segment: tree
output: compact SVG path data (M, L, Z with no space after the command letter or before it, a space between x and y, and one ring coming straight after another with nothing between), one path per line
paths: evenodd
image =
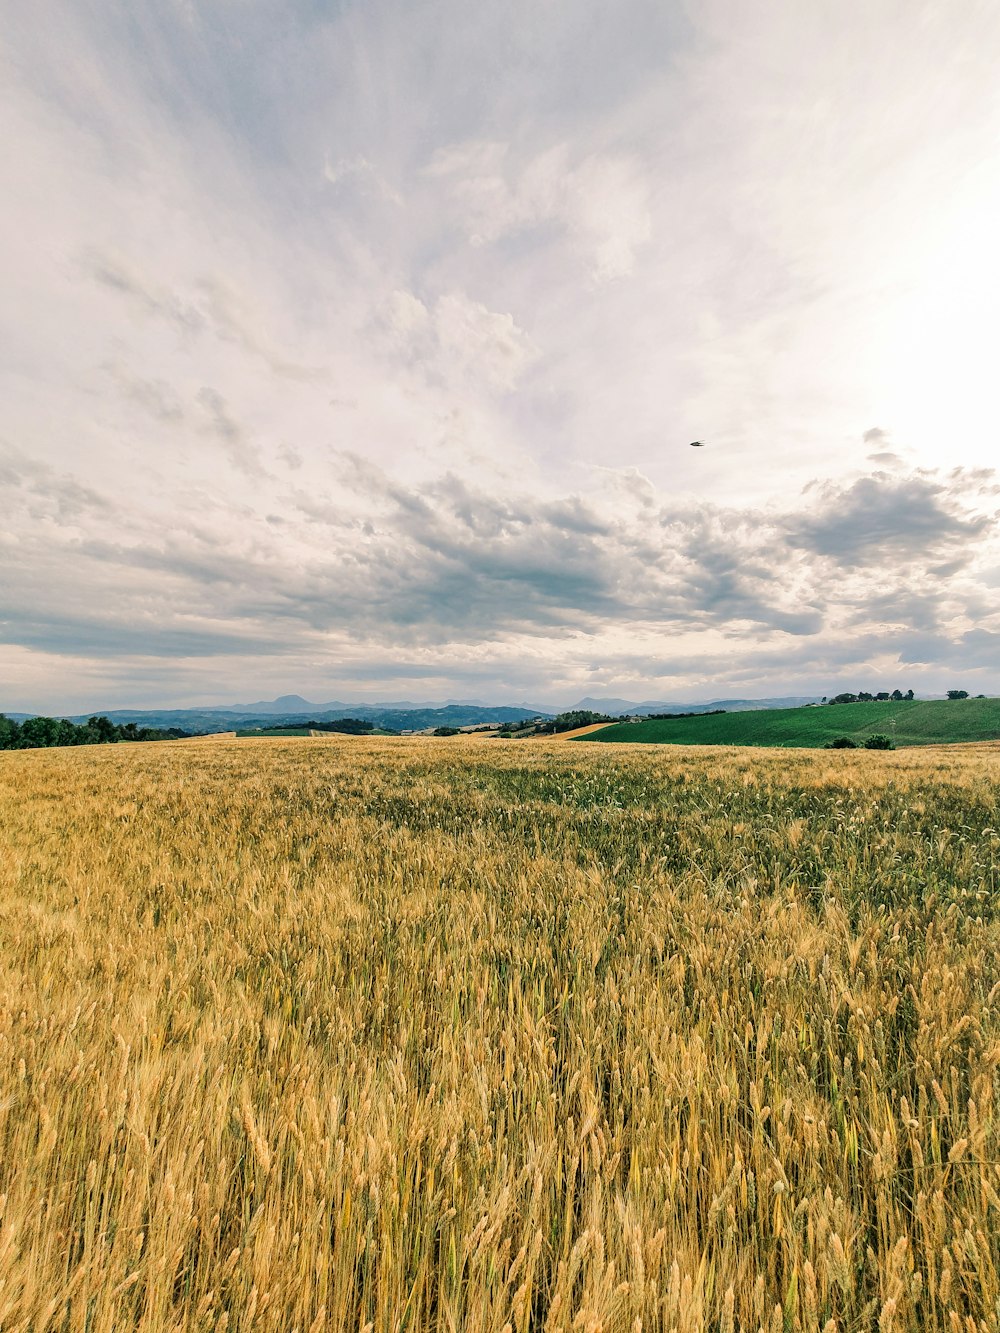
M840 737L827 743L825 748L830 749L849 749L858 748L855 741L847 737Z
M20 725L14 720L8 718L5 714L0 714L0 749L13 749L19 747Z
M887 701L891 698L888 692L883 691L876 693L875 697L876 701L881 701L879 702Z
M27 719L20 727L19 748L45 748L53 746L59 743L59 723L55 718L37 716Z
M902 701L904 697L901 691L897 688L892 691L891 696L892 701Z
M111 743L118 741L118 731L115 725L105 716L93 716L88 719L87 726L95 732L101 743Z
M968 691L959 689L951 689L947 691L947 698L950 700L956 700L967 699L969 696Z
M58 731L55 743L59 746L72 746L80 744L79 735L81 729L68 719L60 719L58 723Z
M882 734L872 734L864 742L864 748L870 750L890 750L894 749L894 744L889 736Z
M908 689L905 694L904 699L911 702L914 698L914 692L912 689Z
M557 715L554 720L553 731L560 732L570 730L600 722L607 722L611 720L608 716L591 710L573 710Z

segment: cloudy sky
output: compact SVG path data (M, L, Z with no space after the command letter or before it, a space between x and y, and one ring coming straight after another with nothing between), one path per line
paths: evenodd
M296 691L313 699L460 698L563 704L587 694L676 699L879 688L1000 690L1000 378L996 364L1000 310L1000 6L974 0L504 0L0 0L0 290L0 708L49 710L237 701Z

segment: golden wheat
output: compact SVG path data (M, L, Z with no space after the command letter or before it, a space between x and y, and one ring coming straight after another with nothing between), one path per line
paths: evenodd
M1000 1150L994 1101L1000 1046L997 892L1000 788L988 753L845 754L636 749L474 739L386 741L336 738L97 747L0 755L0 1322L3 1332L162 1330L458 1330L474 1333L671 1330L988 1333L1000 1320Z

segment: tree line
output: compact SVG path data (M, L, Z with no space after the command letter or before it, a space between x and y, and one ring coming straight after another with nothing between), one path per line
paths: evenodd
M555 734L565 731L574 730L584 726L623 720L619 718L612 718L602 713L590 710L571 710L558 714L555 718L535 724L534 733L539 735L548 734ZM524 727L527 723L512 724L517 727Z
M832 705L876 701L913 701L915 692L910 688L905 693L896 688L892 692L883 691L876 693L862 691L857 693L844 692L823 701Z
M863 691L856 693L844 692L828 699L824 697L823 703L838 704L877 701L913 701L914 693L911 688L904 693L895 688L891 693L884 691L876 693L871 693ZM963 689L948 689L946 696L948 700L961 700L969 698L969 692ZM978 694L976 698L986 698L984 694Z
M0 713L0 750L25 749L127 742L137 742L184 738L192 734L179 728L162 728L140 727L136 723L116 724L105 716L92 716L84 723L75 723L66 718L32 717L20 722Z

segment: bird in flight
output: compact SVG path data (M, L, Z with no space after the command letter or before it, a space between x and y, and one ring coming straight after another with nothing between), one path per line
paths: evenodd
M699 448L705 447L704 446L703 442L699 441L694 441L690 443L690 447Z

